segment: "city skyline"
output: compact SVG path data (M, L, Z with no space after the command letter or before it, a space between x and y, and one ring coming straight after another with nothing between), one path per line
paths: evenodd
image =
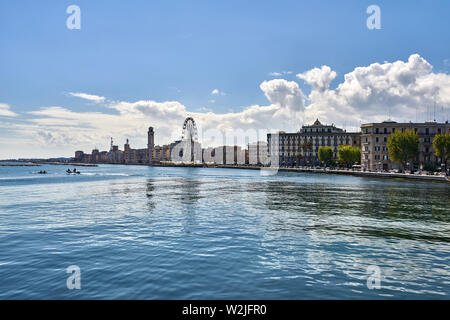
M341 4L330 2L321 4L287 1L275 8L261 1L256 8L250 4L224 3L203 3L174 5L157 2L152 5L140 1L135 7L124 7L116 2L107 4L80 1L81 30L69 30L66 25L68 1L56 5L27 3L27 11L22 3L0 3L0 11L10 13L0 20L0 32L5 50L0 50L0 125L0 158L71 156L74 149L107 148L111 135L118 141L129 139L135 146L145 146L145 129L151 124L160 134L160 145L173 141L172 133L187 116L193 116L204 129L217 128L221 130L275 129L294 131L318 118L322 121L349 130L356 130L363 123L380 122L389 118L399 122L435 120L442 122L450 118L450 88L449 61L450 44L444 41L450 22L440 17L450 5L442 1L410 7L407 2L379 1L383 22L379 31L366 28L366 9L371 3L366 1ZM234 21L224 27L224 21L232 16Z

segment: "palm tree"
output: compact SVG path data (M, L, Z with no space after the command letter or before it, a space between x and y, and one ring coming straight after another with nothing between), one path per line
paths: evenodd
M306 154L307 152L312 150L313 146L312 142L310 141L306 141L301 144L301 147ZM307 155L307 158L310 159L310 156Z

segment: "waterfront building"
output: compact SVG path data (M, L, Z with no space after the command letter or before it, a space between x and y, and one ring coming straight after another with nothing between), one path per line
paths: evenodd
M239 165L247 164L246 163L246 153L244 148L244 150L239 146L235 146L234 149L234 164Z
M243 149L239 146L222 146L214 148L210 147L202 149L202 161L205 163L214 163L222 165L222 164L233 165L242 165L247 163L246 159L247 157L247 150Z
M377 171L384 170L399 169L399 165L391 160L387 146L389 136L397 130L405 131L406 130L411 130L417 133L419 137L419 153L417 158L411 163L411 167L416 170L419 169L426 169L426 167L433 167L435 168L440 166L440 159L434 156L435 151L433 147L433 139L436 134L450 132L450 125L448 121L444 123L438 123L435 121L427 121L423 123L399 123L390 120L379 123L370 123L361 125L361 142L362 150L361 149L362 158L361 163L364 169Z
M248 146L248 163L252 165L266 165L268 162L268 153L267 149L268 147L266 142L262 141L257 141L259 142L249 143Z
M84 153L83 151L77 151L75 152L75 156L74 160L77 161L81 162L83 161Z
M215 162L215 149L211 147L206 148L202 149L202 161L205 163L211 163Z
M154 132L153 127L149 127L148 134L147 148L139 149L135 149L131 148L128 138L124 146L124 150L119 150L119 147L113 143L113 139L111 138L110 150L100 152L96 147L91 154L86 154L82 151L76 151L75 154L74 160L86 163L103 163L126 164L147 164L145 163L153 164L158 163L161 161L170 161L172 149L177 142L175 142L169 145L155 146L154 141Z
M225 164L231 165L235 164L235 150L234 146L224 146L225 159L224 160Z
M317 119L313 124L304 126L296 133L288 133L281 131L276 134L268 134L267 139L269 158L272 163L276 163L280 166L311 165L320 165L318 154L319 148L323 146L328 146L332 148L334 158L336 159L339 146L346 145L360 147L360 132L348 132L331 124L332 125L324 125Z
M153 164L158 163L162 161L170 161L171 159L171 154L170 150L171 150L169 145L162 145L164 146L155 145L152 151L152 162Z
M214 148L214 162L217 164L225 164L226 158L226 152L224 146L220 146L222 147L218 147Z
M108 162L111 163L115 163L119 164L120 163L124 163L124 152L120 150L119 149L117 145L113 145L113 141L111 137L111 147L109 152L108 153ZM93 161L92 156L90 162L92 162Z

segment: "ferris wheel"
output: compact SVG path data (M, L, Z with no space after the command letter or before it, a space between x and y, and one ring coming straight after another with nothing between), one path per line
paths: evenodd
M183 125L182 136L182 140L197 141L198 139L197 132L197 128L194 119L191 117L187 117L184 122Z

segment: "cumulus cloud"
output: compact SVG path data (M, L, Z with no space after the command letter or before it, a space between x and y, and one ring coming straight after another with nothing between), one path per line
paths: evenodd
M35 149L53 156L60 155L72 155L74 150L80 150L90 151L95 145L101 149L107 149L110 137L114 137L114 141L119 144L129 138L133 148L144 148L146 144L146 133L149 126L154 126L156 143L161 144L169 143L181 136L181 130L184 119L188 116L192 116L198 124L202 145L207 146L214 146L224 142L212 139L213 135L217 133L236 135L245 134L251 136L247 142L255 141L259 137L248 131L265 129L258 139L265 139L265 132L269 129L282 129L297 130L300 123L301 113L304 107L304 96L296 83L280 79L262 82L260 88L269 101L269 106L254 105L243 108L241 112L232 112L221 114L215 113L208 109L200 109L196 112L188 112L185 106L177 101L169 101L159 102L151 100L142 100L133 102L121 101L107 103L105 112L76 112L61 106L46 107L27 113L31 118L25 123L15 125L11 129L26 136L37 145Z
M107 109L103 112L76 112L61 106L46 107L29 113L30 118L22 123L9 126L2 124L2 128L7 127L12 136L28 139L30 151L34 143L36 149L51 155L72 155L74 150L79 149L89 151L95 146L107 150L110 137L114 137L116 143L121 144L129 137L133 148L144 148L146 144L146 133L149 126L155 127L155 142L159 144L168 143L181 136L181 126L186 116L194 117L202 133L222 131L238 134L245 134L251 130L275 129L289 131L297 131L303 123L311 123L317 118L326 123L347 124L347 129L358 130L361 123L385 121L390 114L392 119L398 121L415 121L416 117L420 121L428 120L427 106L432 106L436 103L448 117L450 109L450 75L442 73L434 73L431 64L415 53L406 61L376 63L356 68L344 75L344 80L334 89L330 89L330 83L336 76L336 72L325 66L301 73L299 77L312 87L307 100L297 82L278 79L262 82L259 87L269 102L265 105L254 105L243 107L240 112L216 113L208 109L199 109L195 112L189 112L184 104L177 101L157 101L149 100L112 102L104 99ZM201 136L203 146L217 146L218 142ZM0 111L9 110L9 106L0 105ZM266 135L262 134L252 139L264 139ZM0 150L9 148L3 142ZM437 120L445 121L444 117L439 118L439 112Z
M8 104L2 103L0 103L0 116L14 117L18 115L9 109L11 109L11 108Z
M269 81L265 81L259 86L265 95L270 102L277 105L286 107L288 110L296 112L303 111L304 105L304 96L297 83L293 81L289 81L282 79L276 79Z
M87 100L92 101L97 103L102 102L106 99L104 98L106 97L102 96L95 95L83 93L76 93L70 92L69 94L72 96Z
M363 67L358 67L344 76L344 81L334 90L329 90L329 84L336 74L327 67L317 68L304 73L300 77L313 87L309 97L310 104L305 109L306 120L312 121L314 117L319 117L330 122L345 123L353 123L381 121L385 120L389 117L397 121L421 121L430 120L432 116L430 110L435 104L439 106L436 120L445 121L450 102L450 76L442 73L433 73L431 65L418 54L412 54L407 61L376 63Z
M330 67L325 65L320 68L315 68L304 73L297 74L298 78L303 80L312 86L314 90L318 90L323 91L329 88L331 81L336 77L337 73L334 71L332 71Z

